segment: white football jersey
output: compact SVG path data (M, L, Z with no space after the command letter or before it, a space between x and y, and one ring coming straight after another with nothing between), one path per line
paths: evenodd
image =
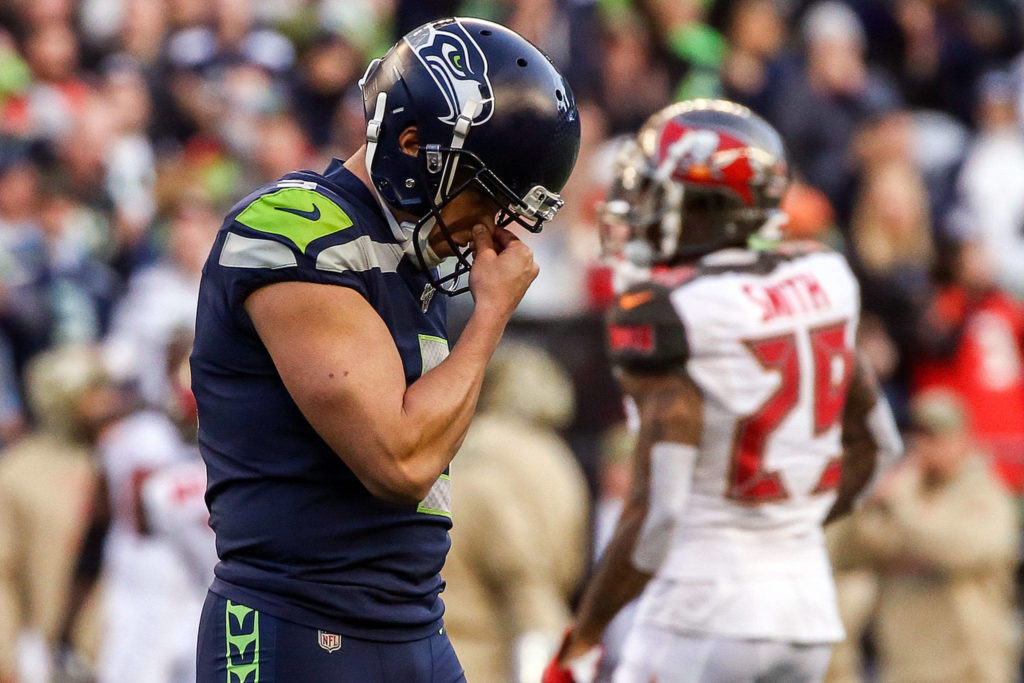
M105 627L98 663L98 680L102 683L183 683L195 679L194 635L198 626L199 609L186 565L170 540L148 531L141 506L143 487L147 479L160 469L193 457L170 419L157 411L141 411L124 419L103 436L98 449L108 485L112 518L104 550L104 597ZM145 652L145 667L139 664L139 652Z
M729 249L706 256L697 268L677 269L654 277L656 291L635 287L621 297L610 327L611 354L643 362L643 356L679 364L700 389L703 397L702 434L683 521L675 527L667 556L640 603L640 620L683 632L796 642L831 642L843 638L821 523L835 500L840 473L842 408L854 367L853 347L859 312L859 288L842 255L803 245L790 245L776 253ZM643 308L653 320L646 330Z
M181 566L168 543L145 532L141 504L141 493L144 482L158 469L189 458L187 448L172 421L162 413L146 410L126 417L101 437L98 449L107 484L111 514L111 524L105 547L104 572L107 582L135 586L145 590L165 590L168 585L176 583L181 574Z
M205 464L200 458L196 447L194 459L161 468L148 478L143 487L142 496L146 517L154 535L171 543L189 571L198 595L204 600L208 588L213 579L213 569L217 561L214 532L209 525L209 513L204 499L207 480Z

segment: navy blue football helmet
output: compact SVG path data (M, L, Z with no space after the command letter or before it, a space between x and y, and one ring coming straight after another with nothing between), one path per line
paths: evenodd
M479 19L451 18L426 24L405 35L382 59L372 61L360 82L367 125L367 168L380 203L397 239L430 275L434 288L451 295L469 290L458 279L470 269L469 249L456 245L439 211L462 192L472 187L494 201L498 225L518 224L537 233L564 203L559 194L573 168L579 147L580 123L573 95L566 81L543 53L515 32L500 25ZM436 224L459 261L452 272L440 278L431 271L440 262L426 241ZM418 156L406 155L399 146L400 134L410 126L416 126L419 140ZM415 223L398 223L393 210L419 217Z

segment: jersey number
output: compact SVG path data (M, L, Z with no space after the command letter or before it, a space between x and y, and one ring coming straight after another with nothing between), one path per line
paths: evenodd
M755 504L784 499L788 494L778 472L766 470L764 466L765 447L770 437L796 406L800 396L801 363L795 333L782 336L744 342L752 354L767 371L777 372L781 380L777 388L754 413L739 421L735 432L727 498L746 504ZM852 376L853 354L846 344L847 321L810 331L813 367L813 404L814 436L820 435L835 425L843 409L847 387ZM838 485L840 476L840 457L834 457L826 466L815 488L814 493L831 490Z

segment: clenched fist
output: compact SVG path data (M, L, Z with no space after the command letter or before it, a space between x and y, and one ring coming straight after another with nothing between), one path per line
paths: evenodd
M534 261L532 251L511 232L503 228L498 228L492 233L483 225L476 225L473 230L473 244L474 258L469 280L470 290L478 308L490 308L507 318L511 315L528 288L539 273L539 267Z

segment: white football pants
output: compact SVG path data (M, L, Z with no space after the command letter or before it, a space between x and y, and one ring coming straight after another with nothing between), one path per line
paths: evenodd
M613 677L613 683L765 683L819 683L828 669L832 643L803 644L763 640L750 640L713 636L688 635L665 630L652 625L636 623L629 635L623 649L622 660Z

